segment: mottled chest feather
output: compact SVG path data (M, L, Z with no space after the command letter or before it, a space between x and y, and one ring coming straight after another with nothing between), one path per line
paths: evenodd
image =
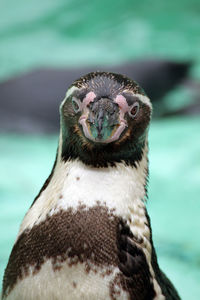
M65 277L66 282L73 280L72 285L81 288L85 291L90 280L91 275L100 277L104 284L103 288L108 291L109 299L150 299L149 296L154 294L153 287L150 279L150 275L144 253L138 248L134 242L134 238L124 221L105 206L97 205L88 209L85 205L80 205L76 211L71 208L67 210L62 210L55 214L47 217L45 221L22 233L14 247L6 271L4 281L5 293L9 293L19 281L31 276L33 282L40 273L43 267L47 262L51 262L51 269L54 279L59 276L59 272L69 267ZM99 295L97 299L103 299L105 292L100 290L97 292L94 287L94 297L95 293ZM70 271L79 267L81 267L81 281L79 275ZM71 273L72 278L69 279Z

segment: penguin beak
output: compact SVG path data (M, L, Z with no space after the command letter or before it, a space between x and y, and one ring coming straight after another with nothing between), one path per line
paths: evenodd
M110 143L115 141L119 139L122 133L127 126L126 121L120 119L120 111L119 106L110 99L106 98L102 98L99 100L91 103L87 114L84 114L80 117L79 122L82 126L83 132L86 138L94 142L99 143Z

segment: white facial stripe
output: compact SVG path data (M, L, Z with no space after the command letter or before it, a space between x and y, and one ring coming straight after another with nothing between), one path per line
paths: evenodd
M69 89L68 89L65 97L61 103L60 107L60 111L61 110L66 100L74 91L79 90L79 88L75 86L73 86Z
M123 92L131 93L134 97L136 97L143 103L147 105L152 109L152 105L150 100L147 96L140 94L136 94L129 90L124 90Z
M67 90L66 97L67 99L75 90L79 90L79 88L75 86L72 86L71 88Z
M134 96L138 98L141 102L147 105L152 109L152 105L150 100L147 96L139 94L133 94Z

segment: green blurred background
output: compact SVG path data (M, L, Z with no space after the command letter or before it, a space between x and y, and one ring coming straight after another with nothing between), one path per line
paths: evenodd
M5 0L0 2L0 79L2 80L37 67L46 66L52 66L61 67L100 64L115 64L145 58L167 58L195 62L190 75L194 80L200 80L200 0L177 0L171 1L157 0L147 1L123 0L116 1L63 0L24 1ZM149 199L148 207L152 222L154 240L158 255L160 265L173 282L184 300L200 300L200 223L199 219L200 203L200 117L183 116L179 117L153 120L150 132L150 166ZM49 173L53 164L57 145L58 135L26 135L1 133L0 138L0 274L1 279L10 252L18 231L19 225L24 215ZM185 87L178 87L165 98L172 106L182 102L189 95Z

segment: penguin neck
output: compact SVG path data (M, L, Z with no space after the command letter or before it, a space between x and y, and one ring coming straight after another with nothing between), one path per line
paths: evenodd
M147 194L147 189L146 189L148 174L148 163L147 154L148 150L147 143L145 143L145 147L142 151L141 160L136 162L132 165L127 165L125 161L117 162L113 165L109 165L106 167L95 167L91 165L84 164L80 159L70 159L66 162L62 160L62 156L58 156L58 161L55 170L55 177L64 178L62 189L63 193L62 196L63 200L60 200L58 205L65 209L69 207L77 207L78 203L81 203L89 207L94 206L98 203L105 205L111 210L115 209L117 214L124 217L125 212L122 212L123 209L129 211L131 207L135 207L141 203L144 205Z
M85 172L89 171L94 174L99 174L100 177L102 173L111 176L114 174L116 178L118 176L123 182L123 178L127 173L130 178L130 182L132 183L134 182L135 189L132 196L143 201L147 199L147 192L148 174L149 170L148 165L148 134L138 148L130 149L130 157L132 153L132 159L128 160L124 159L120 159L111 163L106 164L106 166L101 166L90 164L85 163L80 157L74 158L69 155L67 158L63 156L63 138L61 130L59 140L59 144L57 156L55 164L55 174L60 172L60 169L64 169L69 175L69 170L72 169L72 166ZM113 188L118 185L113 182ZM136 191L142 191L137 196ZM127 182L127 187L128 189L129 182ZM114 155L114 152L109 154Z
M147 149L145 148L147 143L146 141L148 132L148 127L145 131L143 135L139 138L134 138L128 137L122 138L122 140L115 143L110 143L104 144L91 142L82 136L74 132L73 127L68 126L61 120L61 128L59 142L59 149L58 160L66 162L70 160L74 160L78 159L86 165L101 168L118 165L116 163L123 162L128 165L137 167L137 163L141 161L144 153Z

